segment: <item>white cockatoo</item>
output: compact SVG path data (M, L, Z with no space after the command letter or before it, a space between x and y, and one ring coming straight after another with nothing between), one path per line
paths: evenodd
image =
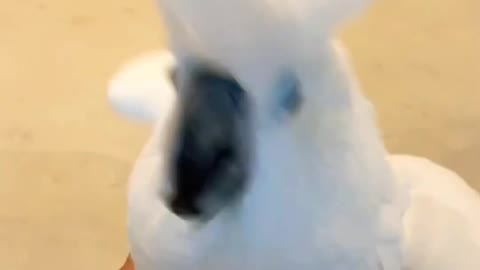
M456 174L425 159L408 156L389 156L376 127L375 115L370 104L359 90L357 80L350 69L346 52L333 37L336 26L365 6L367 0L160 0L160 7L171 37L171 51L152 52L130 62L112 79L109 91L111 103L122 115L155 123L153 133L136 164L129 184L129 236L132 255L138 270L353 270L480 270L480 197Z

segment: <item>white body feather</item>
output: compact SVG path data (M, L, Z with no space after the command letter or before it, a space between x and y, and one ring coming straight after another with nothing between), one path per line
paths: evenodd
M480 198L477 192L467 185L465 181L453 172L423 158L403 155L395 155L389 158L397 180L409 188L410 206L403 220L405 236L407 266L409 270L450 270L454 269L469 270L480 269Z

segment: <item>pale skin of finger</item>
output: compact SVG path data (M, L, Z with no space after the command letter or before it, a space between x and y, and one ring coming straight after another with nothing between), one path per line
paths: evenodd
M120 269L121 270L135 270L134 264L132 259L130 255L129 254L124 264Z

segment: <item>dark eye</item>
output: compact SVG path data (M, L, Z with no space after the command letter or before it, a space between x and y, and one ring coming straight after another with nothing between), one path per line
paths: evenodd
M281 76L276 88L274 90L276 97L276 101L274 105L275 109L275 115L281 119L282 119L286 116L292 115L299 111L302 104L303 100L300 87L300 83L297 77L292 73L286 73Z

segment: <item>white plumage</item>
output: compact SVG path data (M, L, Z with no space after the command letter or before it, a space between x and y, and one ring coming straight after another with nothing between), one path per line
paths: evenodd
M480 198L477 192L467 185L464 180L453 172L423 158L401 155L390 156L390 163L395 172L396 180L408 186L410 200L410 204L403 221L405 231L406 257L410 270L445 270L456 269L469 270L480 269Z
M153 122L161 113L169 110L163 106L172 106L175 96L175 92L171 90L173 86L169 76L175 66L175 60L173 55L167 51L154 51L144 54L138 57L133 61L122 67L114 79L111 80L108 86L109 90L109 99L115 110L123 116L133 120ZM158 90L160 89L169 89L165 91Z
M338 43L330 41L331 29L365 1L253 1L166 1L161 3L172 34L173 48L180 66L193 56L211 61L231 71L246 89L256 103L256 125L253 132L255 144L255 161L251 177L251 185L239 204L220 212L212 221L201 226L181 219L168 211L159 195L166 184L171 125L175 123L178 101L168 74L175 61L169 53L155 52L124 67L110 84L110 98L117 110L136 119L155 120L155 131L138 160L131 178L129 193L129 232L132 254L139 270L169 269L228 270L290 270L295 269L364 270L445 270L449 269L480 270L480 200L478 194L453 173L426 160L407 156L388 156L376 128L374 113L369 103L358 89L356 79L350 70L347 55ZM299 75L305 101L301 112L290 122L280 125L269 122L266 107L272 96L271 88L276 74L287 66ZM263 15L258 22L245 14Z

